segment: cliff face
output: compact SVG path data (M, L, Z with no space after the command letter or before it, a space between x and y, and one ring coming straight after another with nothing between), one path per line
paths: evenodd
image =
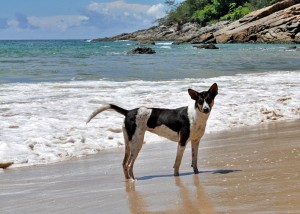
M299 0L287 0L270 6L251 13L247 15L241 19L232 23L226 27L213 33L217 43L236 42L250 42L271 43L286 42L290 43L293 42L300 43L300 7Z
M165 26L156 26L145 30L141 30L131 33L126 33L112 37L106 38L102 38L91 40L96 42L99 41L113 41L122 40L145 41L161 41L172 40L180 42L187 42L198 41L202 35L204 36L223 28L229 24L229 22L220 22L214 25L204 27L200 27L197 23L187 23L179 27L177 25Z
M96 39L92 41L104 41L127 40L173 40L178 42L176 43L241 43L245 42L256 43L300 43L300 0L286 0L270 6L253 12L238 20L232 23L227 22L220 22L214 25L202 27L194 23L188 23L181 26L174 25L170 26L157 26L144 30L137 31L133 33L119 35L111 38Z

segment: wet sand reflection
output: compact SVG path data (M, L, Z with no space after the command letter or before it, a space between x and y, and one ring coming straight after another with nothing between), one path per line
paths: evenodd
M184 180L182 177L175 177L171 179L169 185L173 185L173 191L170 193L160 194L158 196L147 191L144 192L137 187L135 182L126 182L126 190L128 198L129 209L133 214L142 213L146 214L149 213L214 213L214 208L210 201L209 201L201 184L200 177L199 175L191 175L189 176L184 176ZM168 202L160 206L158 205L162 202Z

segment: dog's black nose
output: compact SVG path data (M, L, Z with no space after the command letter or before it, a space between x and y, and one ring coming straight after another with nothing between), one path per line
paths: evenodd
M209 113L210 109L208 108L203 108L202 112L203 110L203 113Z

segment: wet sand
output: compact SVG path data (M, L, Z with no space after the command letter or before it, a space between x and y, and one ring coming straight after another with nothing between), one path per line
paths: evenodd
M300 213L300 120L291 122L277 122L257 127L249 127L221 133L216 135L206 135L200 145L200 150L198 167L201 172L197 175L192 174L190 145L186 149L180 170L181 177L173 177L173 165L176 153L176 143L150 144L145 144L137 160L134 170L137 181L133 183L124 181L121 163L123 156L123 148L104 151L94 156L79 159L50 165L21 168L9 168L0 172L0 213L143 213Z

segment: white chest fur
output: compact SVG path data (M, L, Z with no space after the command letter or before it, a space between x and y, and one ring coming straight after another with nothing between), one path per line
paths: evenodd
M207 120L209 116L209 112L208 114L201 113L197 108L196 110L194 105L189 105L188 108L188 116L190 120L190 140L199 140L204 134Z

